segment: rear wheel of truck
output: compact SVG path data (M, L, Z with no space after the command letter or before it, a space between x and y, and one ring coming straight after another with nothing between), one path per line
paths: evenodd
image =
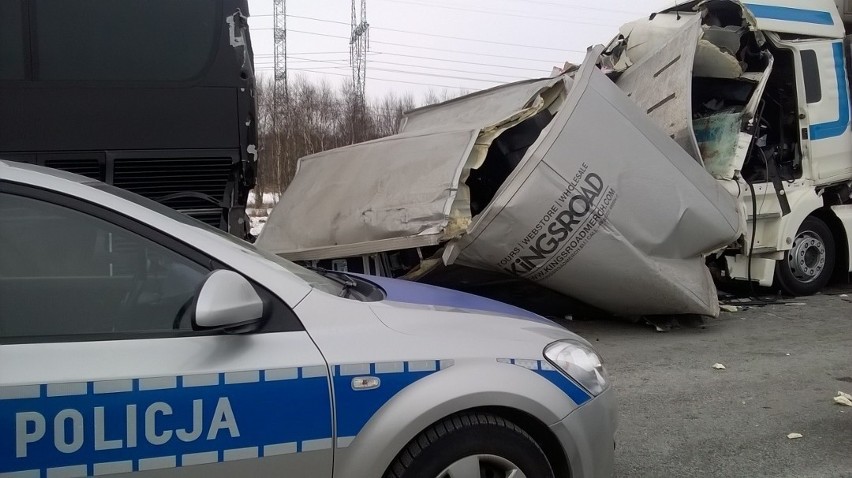
M775 272L776 282L781 288L784 293L796 296L813 294L824 288L832 277L836 255L834 238L828 226L820 219L813 216L808 216L800 227L790 250L785 252L785 258L777 263Z

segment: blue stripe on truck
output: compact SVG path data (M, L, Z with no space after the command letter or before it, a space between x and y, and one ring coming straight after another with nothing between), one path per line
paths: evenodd
M744 4L752 14L757 18L814 24L821 25L834 25L834 21L830 12L786 7L751 4Z
M809 136L811 140L820 140L839 136L845 133L848 128L850 117L850 112L849 95L847 91L843 44L839 41L832 44L833 52L833 59L835 68L838 93L838 119L835 121L811 125L809 131Z

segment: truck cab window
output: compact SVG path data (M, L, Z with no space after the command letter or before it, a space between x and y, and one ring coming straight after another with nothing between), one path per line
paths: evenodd
M810 104L820 102L822 97L817 55L814 50L803 50L801 53L802 69L806 98L806 102Z

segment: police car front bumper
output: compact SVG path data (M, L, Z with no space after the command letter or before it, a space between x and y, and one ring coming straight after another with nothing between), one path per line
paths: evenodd
M550 428L560 441L567 454L572 478L612 477L614 469L615 433L617 425L615 394L610 386L607 390L575 410Z

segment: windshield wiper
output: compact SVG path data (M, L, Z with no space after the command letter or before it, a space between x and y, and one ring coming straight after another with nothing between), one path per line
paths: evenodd
M321 267L311 266L307 266L306 268L315 272L341 285L342 289L338 296L345 297L350 290L357 287L357 282L345 274L337 271L332 271Z

